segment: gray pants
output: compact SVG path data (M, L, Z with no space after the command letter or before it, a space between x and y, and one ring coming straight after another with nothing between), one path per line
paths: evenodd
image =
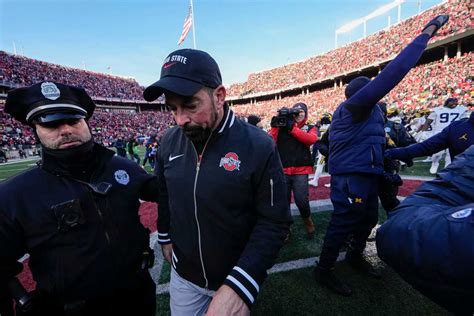
M302 218L306 218L310 217L311 213L309 201L308 174L304 174L302 175L286 175L287 187L287 196L289 203L289 208L291 204L291 192L293 192L295 203L299 211Z
M170 287L170 307L172 316L204 315L206 312L215 292L198 286L184 279L172 268L171 274Z

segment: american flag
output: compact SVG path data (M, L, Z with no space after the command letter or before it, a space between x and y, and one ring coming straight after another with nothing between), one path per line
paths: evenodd
M180 45L185 39L188 33L192 26L192 22L193 18L192 13L192 8L190 3L188 14L184 21L182 33L178 41L178 45Z

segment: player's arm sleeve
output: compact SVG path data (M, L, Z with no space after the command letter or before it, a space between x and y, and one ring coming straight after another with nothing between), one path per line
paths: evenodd
M397 57L393 60L370 82L358 91L345 102L345 108L354 114L358 114L361 112L369 113L376 104L399 83L416 63L422 55L430 38L430 36L426 34L421 34L414 39L407 47L403 49Z
M273 151L262 168L255 177L254 183L255 191L255 212L257 212L257 221L250 236L247 244L238 261L236 266L231 270L224 283L232 288L250 308L252 306L267 275L267 271L274 263L288 233L292 221L288 205L286 190L286 184L282 166L275 145Z
M311 128L307 133L294 125L290 132L290 133L294 138L308 147L314 144L317 140L318 139L316 127Z
M392 158L397 159L411 159L416 157L429 156L434 154L449 147L449 126L439 133L435 135L420 143L414 144L407 147L402 148L398 148L389 150L390 154L388 155Z

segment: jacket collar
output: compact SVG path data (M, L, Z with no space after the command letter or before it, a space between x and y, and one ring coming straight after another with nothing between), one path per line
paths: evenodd
M42 158L39 164L42 169L48 172L56 175L65 176L69 177L76 178L76 173L78 169L89 170L91 174L95 171L100 169L104 164L114 156L114 152L96 143L94 143L91 153L85 160L72 163L66 163L62 161L53 156L44 153L43 150Z
M224 114L222 119L220 123L217 128L213 131L213 134L217 135L221 134L231 127L232 127L235 121L235 115L228 105L226 104L228 103L224 103Z

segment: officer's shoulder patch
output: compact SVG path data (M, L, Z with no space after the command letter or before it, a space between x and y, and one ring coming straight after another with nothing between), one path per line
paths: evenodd
M130 179L129 174L124 170L116 170L114 174L115 179L119 184L126 185L129 183Z

